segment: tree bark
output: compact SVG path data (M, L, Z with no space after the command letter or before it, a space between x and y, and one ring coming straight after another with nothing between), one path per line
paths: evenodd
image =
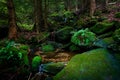
M96 1L94 0L90 0L90 16L92 17L94 14L96 7Z
M47 0L43 0L45 1L44 4L45 5L44 10L44 26L46 30L48 28L47 21Z
M39 32L43 30L44 29L43 24L43 16L42 12L43 14L42 9L42 0L34 0L34 10L35 22L35 26L34 27L36 32L39 34Z
M9 31L8 38L11 39L16 39L17 37L17 28L16 19L15 10L13 2L13 0L7 0L7 5L9 17Z

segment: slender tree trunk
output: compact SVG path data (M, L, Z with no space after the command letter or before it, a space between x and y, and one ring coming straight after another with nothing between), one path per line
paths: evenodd
M7 0L7 5L9 17L9 31L8 38L11 39L16 39L17 37L17 27L15 14L15 10L13 2L13 0Z
M47 21L47 0L43 0L45 1L44 4L45 5L44 10L44 26L46 30L48 28Z
M66 0L64 1L65 7L66 12L67 11L71 11L71 1L70 0Z
M39 32L43 30L44 29L43 24L43 16L42 12L43 14L42 9L42 0L34 0L34 12L35 20L35 24L34 28L39 35Z
M96 1L94 0L90 0L90 16L92 17L94 14L96 7Z
M78 11L79 10L78 6L79 8L78 0L76 0L75 10Z

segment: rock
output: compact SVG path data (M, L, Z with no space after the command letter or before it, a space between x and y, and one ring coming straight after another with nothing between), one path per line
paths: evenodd
M61 71L65 66L66 63L64 62L59 62L55 63L51 62L52 63L42 64L42 67L40 71L50 74L54 75Z
M37 71L41 62L42 62L42 58L39 56L35 56L32 61L32 67L33 71Z
M42 45L42 51L45 52L53 52L55 49L53 45L49 44L45 45Z
M120 41L120 28L116 30L115 31L113 35L113 39L118 42Z
M114 42L113 38L111 37L107 37L102 40L109 45L109 44L113 44Z
M65 43L69 41L70 41L71 36L70 32L74 29L71 27L65 27L61 29L56 32L56 41L60 42Z
M91 51L90 51L80 54L77 55L72 58L66 67L55 76L54 75L54 80L99 80L97 79L102 80L120 80L119 76L120 72L120 71L119 67L120 68L118 63L110 53L109 55L109 52L105 49L96 49Z
M120 18L120 12L116 12L118 13L115 13L115 18Z
M108 31L113 28L113 23L109 22L98 22L97 24L90 28L90 30L97 34L102 34Z
M93 45L94 46L103 48L107 48L108 44L103 40L101 39L99 39L95 41Z

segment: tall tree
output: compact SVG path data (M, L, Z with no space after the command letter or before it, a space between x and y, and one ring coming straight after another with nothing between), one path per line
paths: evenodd
M48 25L47 24L47 7L48 3L47 0L44 0L44 26L47 30Z
M94 0L90 0L90 16L92 17L94 14L96 7L96 1Z
M14 5L13 0L7 0L7 5L9 18L9 33L8 38L11 39L16 39L17 37L17 29L16 18Z
M38 33L43 30L41 29L44 29L43 24L43 12L42 8L43 10L42 5L42 0L34 0L34 10L35 22L35 26L34 27L37 33Z

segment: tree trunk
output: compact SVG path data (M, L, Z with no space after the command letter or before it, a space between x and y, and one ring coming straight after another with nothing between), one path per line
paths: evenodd
M48 28L47 21L47 0L43 0L45 1L44 4L45 5L44 10L44 26L46 30Z
M11 39L16 39L17 37L17 27L15 14L15 10L13 2L13 0L7 0L7 5L9 17L9 31L8 38Z
M103 0L102 5L102 10L103 12L107 11L108 0Z
M34 10L35 22L35 26L34 27L35 31L39 34L39 32L43 30L44 29L43 24L43 20L42 7L42 0L34 0Z
M92 17L94 14L96 7L96 1L94 0L90 0L90 16Z

